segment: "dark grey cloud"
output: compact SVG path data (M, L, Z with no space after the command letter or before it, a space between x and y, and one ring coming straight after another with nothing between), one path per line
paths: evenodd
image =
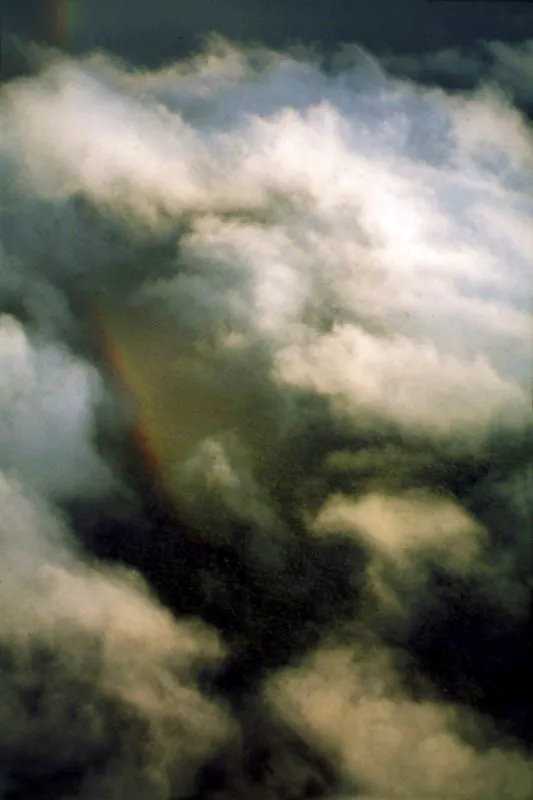
M483 85L493 85L513 99L514 103L531 115L533 114L533 37L519 42L511 43L499 40L482 42L474 46L450 48L416 54L390 56L387 61L390 68L400 75L408 76L412 79L458 91L473 90Z

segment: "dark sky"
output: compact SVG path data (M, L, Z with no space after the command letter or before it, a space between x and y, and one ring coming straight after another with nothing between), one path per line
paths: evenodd
M153 65L179 57L198 48L202 37L213 30L237 41L260 41L279 48L292 41L319 42L327 48L344 41L357 41L374 51L400 53L434 50L447 47L468 46L482 40L516 41L533 36L533 4L521 2L486 2L411 0L147 0L25 0L4 0L6 7L3 20L4 34L15 33L20 36L49 41L60 38L62 45L75 52L97 47L111 50L137 63ZM67 39L54 28L54 7L70 8Z

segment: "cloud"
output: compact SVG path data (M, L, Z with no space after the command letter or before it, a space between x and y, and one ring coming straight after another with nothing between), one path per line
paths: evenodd
M6 771L20 780L26 764L36 779L75 770L84 797L277 797L343 790L390 796L526 797L531 782L530 707L525 701L528 637L531 403L531 126L508 98L494 86L460 94L398 78L360 48L347 48L327 70L316 54L287 55L215 41L204 55L157 71L139 72L101 55L76 60L50 54L37 75L5 85L0 98L0 164L6 188L0 271L0 405L6 424L0 436L5 545L2 631L8 698L3 748ZM145 464L143 480L131 452L132 427ZM141 579L110 560L135 566L158 594L156 601ZM56 518L62 513L72 518L72 532ZM225 650L205 623L219 627Z
M430 700L414 701L406 697L399 682L393 654L381 652L370 646L361 651L338 647L325 648L300 667L277 675L266 691L281 715L340 764L347 790L373 797L428 797L487 798L495 797L526 798L530 790L532 765L525 754L509 745L492 746L482 741L483 720L468 719L468 714L460 709ZM471 742L459 732L462 727L470 730Z
M108 492L115 486L115 480L108 466L97 451L93 440L95 435L95 415L102 392L99 375L91 365L81 362L65 349L43 344L36 345L28 338L20 324L11 316L0 317L0 357L1 361L0 406L2 413L2 431L0 435L0 461L4 470L14 470L47 496L57 500Z
M432 80L438 82L448 81L462 89L473 88L482 84L489 84L499 87L518 104L530 110L532 97L530 88L532 67L532 43L530 39L510 42L505 41L500 32L495 31L492 36L488 36L474 47L452 47L415 55L391 55L389 63L401 73L423 80Z
M90 564L71 545L67 529L41 501L28 497L14 480L1 476L2 510L1 536L3 560L1 592L3 613L0 628L0 645L2 652L2 734L0 738L0 758L12 771L40 775L79 772L77 795L83 797L153 797L184 796L191 790L198 765L234 732L222 709L201 695L194 682L200 668L222 657L221 646L213 634L195 622L178 624L150 595L139 576Z

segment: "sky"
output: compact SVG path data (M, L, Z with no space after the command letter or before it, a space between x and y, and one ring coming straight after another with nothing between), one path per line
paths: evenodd
M0 609L0 800L305 800L316 796L331 800L529 800L533 783L532 624L533 421L532 416L533 201L532 38L526 3L414 3L362 4L194 3L180 19L179 3L69 2L11 4L4 25L6 59L0 93Z
M480 40L521 41L533 30L533 11L527 2L471 2L460 0L433 2L426 0L377 0L355 4L349 0L326 1L293 0L289 5L281 0L198 0L192 3L181 0L154 0L148 4L140 0L110 0L104 3L95 3L89 0L7 0L3 20L4 32L46 40L60 40L62 45L75 52L93 48L107 48L134 62L151 66L180 57L198 48L203 38L214 31L232 40L243 42L257 41L272 47L283 47L292 41L315 42L333 49L341 42L357 41L378 54L390 51L397 54L455 47L468 47ZM67 21L58 25L58 17Z

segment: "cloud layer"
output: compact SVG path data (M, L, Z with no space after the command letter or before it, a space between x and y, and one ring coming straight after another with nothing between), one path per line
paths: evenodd
M1 753L9 798L28 772L38 794L47 779L57 797L119 798L340 796L526 798L532 782L531 711L524 692L531 663L529 639L531 473L531 237L533 138L527 118L496 85L453 94L396 77L358 47L345 50L326 68L315 54L287 55L214 41L206 54L155 72L138 72L101 55L78 60L47 55L39 74L4 85L0 98L0 169L4 186L0 261L0 403L4 424L0 437L3 565L1 641L6 702ZM527 47L503 53L508 69L527 68Z

